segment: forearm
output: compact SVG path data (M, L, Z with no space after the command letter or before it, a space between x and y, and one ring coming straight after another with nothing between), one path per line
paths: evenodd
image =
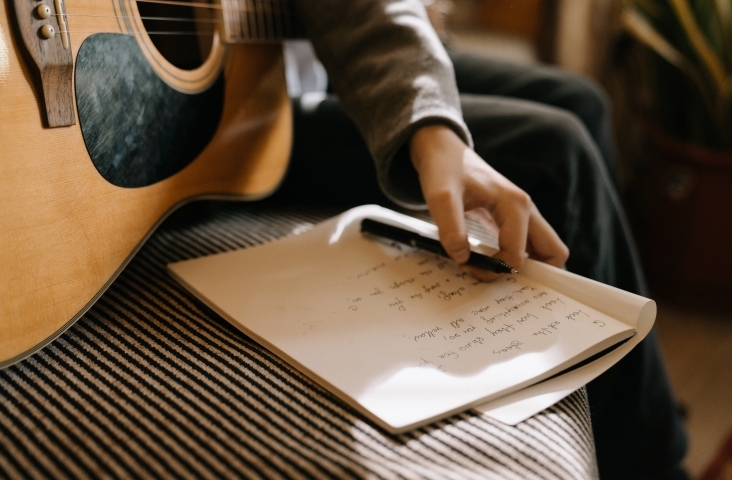
M450 128L467 144L471 145L471 138L462 118L452 65L429 21L420 0L375 1L371 0L300 0L300 9L309 35L345 110L358 126L376 162L381 186L390 197L405 207L423 203L416 175L406 155L395 158L396 154L420 127L427 124L439 123Z
M566 247L539 213L529 196L493 169L472 150L472 140L462 118L459 96L451 62L430 23L420 0L299 0L307 31L345 110L355 122L375 159L381 187L385 194L403 206L417 208L426 203L439 228L440 240L447 251L458 263L467 260L469 245L467 240L464 213L471 210L485 212L500 229L498 258L517 268L523 263L526 250L534 257L558 266L565 262L568 254ZM479 271L472 271L480 279L489 280L495 275Z

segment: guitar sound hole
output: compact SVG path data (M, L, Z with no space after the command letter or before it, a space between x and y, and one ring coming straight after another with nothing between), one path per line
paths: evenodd
M182 93L163 81L150 66L137 40L131 36L122 34L101 33L89 36L81 45L78 53L75 72L77 100L80 125L89 156L101 176L111 184L127 188L145 187L169 178L190 164L210 142L218 127L223 109L224 85L222 74L204 91L193 94Z
M200 7L196 8L185 6L156 3L141 1L137 5L144 26L149 35L152 42L163 57L176 67L186 70L192 70L201 66L210 53L212 47L213 35L215 28L215 17L213 9ZM195 3L211 3L203 0Z

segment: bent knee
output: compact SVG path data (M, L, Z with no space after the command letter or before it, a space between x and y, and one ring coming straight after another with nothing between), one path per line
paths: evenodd
M555 109L550 109L537 116L535 120L535 138L541 142L545 153L553 157L564 158L576 156L577 152L589 152L594 150L590 134L581 119L574 114L566 111Z
M603 88L591 79L576 75L572 75L567 81L562 88L563 91L556 105L571 112L579 118L587 127L591 131L597 128L609 119L611 107L610 99Z

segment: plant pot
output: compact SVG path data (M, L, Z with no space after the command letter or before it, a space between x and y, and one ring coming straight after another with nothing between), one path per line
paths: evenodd
M651 146L651 168L638 196L641 201L635 216L639 245L651 288L654 293L669 296L678 301L706 299L720 300L732 294L732 151L715 151L675 139L656 129L651 129L649 137Z

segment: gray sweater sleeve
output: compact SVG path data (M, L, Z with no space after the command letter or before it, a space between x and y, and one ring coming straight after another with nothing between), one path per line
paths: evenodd
M354 121L361 132L376 162L379 183L385 194L400 205L411 208L422 208L424 204L416 173L406 152L405 143L418 128L425 124L440 123L449 126L472 147L472 140L463 120L452 64L430 23L421 0L298 0L298 6L308 35L346 112Z

